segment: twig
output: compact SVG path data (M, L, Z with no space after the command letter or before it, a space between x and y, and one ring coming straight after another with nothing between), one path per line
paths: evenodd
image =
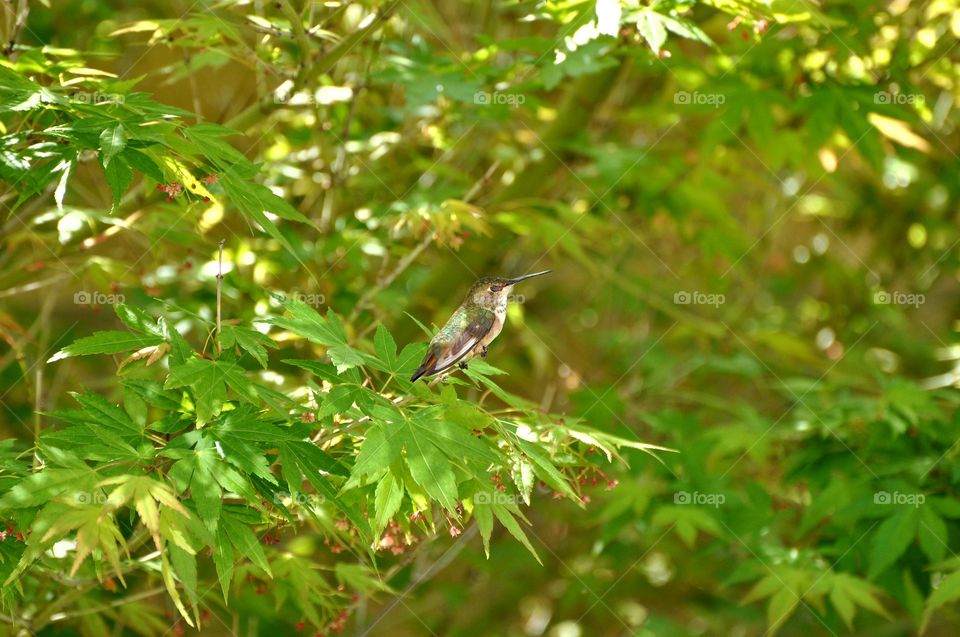
M4 47L4 54L10 58L13 54L19 39L20 34L26 23L29 13L29 6L27 0L19 0L17 6L14 17L14 22L11 30L8 36L8 41Z
M367 87L371 70L383 40L382 38L375 41L363 78L352 93L348 106L348 110L341 127L339 138L339 144L331 171L329 188L324 191L320 223L320 228L325 231L332 226L334 195L337 188L344 180L344 174L347 163L346 145L349 140L351 124L355 115L360 93Z
M355 420L349 420L341 421L338 428L332 432L331 438L340 436L351 431L360 425L371 420L371 416L367 415ZM400 406L406 403L411 398L408 396L398 396L390 401L396 406ZM319 446L328 441L323 439L321 431L316 434L312 440L313 443Z
M390 286L393 282L430 244L434 240L435 234L431 229L415 248L399 262L392 272L385 278L380 280L372 287L359 299L350 316L352 322L358 315L361 310L368 305L371 299L382 290Z
M367 36L381 27L401 4L403 0L392 0L364 27L344 38L331 50L324 55L310 70L310 77L317 77L326 73L349 51Z
M221 331L222 327L221 323L222 291L223 272L222 263L224 241L222 238L219 243L219 253L217 283L216 308L216 347L218 356L222 353L221 340Z
M185 48L184 50L184 59L187 75L188 82L191 90L191 95L196 118L198 123L203 121L202 104L201 97L196 78L196 74L190 69L192 58Z
M495 160L488 168L483 175L471 188L466 194L463 199L463 203L471 203L476 197L484 186L489 183L493 175L500 166L500 160Z
M100 586L100 582L97 580L87 585L75 587L54 598L52 602L35 614L32 618L28 619L33 634L38 633L51 622L53 617L58 616L59 608L64 608L86 595L95 587ZM131 537L126 549L128 554L132 554L140 548L151 538L151 534L144 529ZM131 572L132 564L130 569L123 567L122 572Z
M94 614L98 613L130 603L149 598L162 593L167 589L164 587L158 587L153 589L128 596L97 607L89 608L72 612L59 613L51 617L49 623L53 623L85 615Z
M422 572L415 572L410 583L405 590L400 593L393 602L386 608L372 621L364 627L362 631L358 628L358 635L365 636L401 603L406 596L416 587L432 578L452 562L463 549L468 545L470 540L477 534L478 528L475 523L471 523L469 528L461 535L458 541L447 549L445 553Z
M341 41L315 64L310 66L302 79L307 79L319 76L327 72L348 52L362 40L382 25L394 12L400 4L402 0L394 0L383 8L371 22L366 27L355 32ZM229 128L244 130L251 126L266 114L279 108L280 104L272 94L267 94L230 119L225 125ZM295 83L293 92L299 89L299 85Z
M395 279L412 264L415 259L431 244L435 237L435 233L430 231L412 251L401 260L389 275L378 280L376 284L367 291L358 301L348 319L352 322L369 303L375 295L392 284ZM488 182L499 167L499 161L495 161L484 174L468 191L463 199L463 203L470 203L480 192L483 186Z
M300 70L298 76L306 66L310 56L311 46L302 22L302 17L295 10L288 0L280 0L280 7L285 17L289 20L292 32L301 49L300 57Z

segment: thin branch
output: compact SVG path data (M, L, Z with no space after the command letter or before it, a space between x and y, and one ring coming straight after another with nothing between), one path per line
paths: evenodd
M29 6L27 0L19 0L15 11L13 26L9 34L7 42L4 47L4 55L11 57L19 40L19 36L26 24L29 13Z
M106 604L99 606L71 612L57 614L51 617L49 623L53 623L85 615L100 613L107 610L152 597L167 591L165 587L158 587L153 589L134 594Z
M413 250L400 261L390 274L383 278L379 279L375 285L367 290L358 301L350 315L349 320L353 321L378 293L391 285L398 276L410 266L413 262L433 241L436 233L430 231ZM463 199L463 203L469 203L478 195L485 184L489 182L499 166L499 160L491 165L480 179L472 186Z
M292 32L301 49L300 54L300 62L301 68L305 68L310 56L311 46L310 41L304 28L301 16L296 11L288 0L280 0L280 6L281 10L290 23Z
M416 247L400 261L391 273L385 278L380 280L361 297L355 306L350 316L351 321L355 319L359 314L370 302L374 296L384 289L390 286L397 277L412 264L412 262L434 241L435 234L431 229Z
M330 439L341 436L355 429L360 425L371 420L371 416L367 415L355 420L349 419L340 422L338 427L332 432L329 438L325 440L323 436L323 431L319 431L312 440L314 444L321 446ZM401 406L409 401L413 398L409 396L398 396L391 400L392 404L396 406Z
M359 100L360 93L367 88L372 68L378 54L383 38L376 40L371 50L369 59L363 75L363 79L353 91L348 106L348 110L341 127L339 138L340 143L337 149L335 159L331 170L329 187L323 192L323 202L320 221L320 228L325 231L331 227L333 219L333 211L334 195L338 186L345 181L344 174L347 167L347 153L346 148L350 135L350 130Z
M216 347L218 356L222 353L221 338L221 332L222 328L221 319L222 297L223 267L222 261L223 257L223 251L224 241L222 238L219 243L219 255L217 281L216 308Z
M58 612L60 608L65 608L88 593L94 588L101 585L98 579L88 585L75 587L54 598L52 602L38 612L29 620L31 629L34 634L38 633L52 621L55 616L59 617ZM127 553L132 554L140 548L152 537L148 531L141 530L131 538L127 546ZM132 572L133 564L122 568L121 573Z
M364 27L354 32L341 40L339 44L322 57L310 70L310 76L316 77L326 73L349 51L366 37L381 27L390 17L402 2L402 0L392 0Z
M362 629L358 628L358 635L365 636L400 604L403 603L403 599L416 587L431 579L451 563L463 549L467 547L471 539L476 536L478 529L476 523L471 523L468 529L460 537L457 542L448 548L444 554L425 569L421 571L415 567L415 572L408 587L398 595L391 604L380 613ZM418 553L419 556L425 553Z
M393 0L381 10L373 20L366 27L355 32L342 40L335 47L309 68L305 76L316 77L327 72L348 52L361 41L381 26L395 12L402 0ZM242 131L250 127L266 114L275 110L281 105L271 93L265 95L228 121L224 126ZM301 86L296 82L291 92L296 92Z

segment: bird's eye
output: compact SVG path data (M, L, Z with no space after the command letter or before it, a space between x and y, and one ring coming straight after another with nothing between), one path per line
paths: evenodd
M490 287L490 291L493 292L497 292L501 290L502 289L501 286L494 285Z

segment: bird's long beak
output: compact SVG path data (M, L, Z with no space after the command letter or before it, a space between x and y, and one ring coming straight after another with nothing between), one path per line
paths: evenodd
M509 280L509 285L513 285L520 282L531 278L550 273L552 270L546 270L538 272L524 275Z

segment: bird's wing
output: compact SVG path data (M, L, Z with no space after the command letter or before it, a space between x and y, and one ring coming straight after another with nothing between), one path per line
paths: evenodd
M441 372L455 364L465 357L490 330L494 322L495 316L493 312L483 311L469 321L463 316L458 316L459 312L455 314L433 339L423 360L411 379L411 383L424 376L428 376Z

